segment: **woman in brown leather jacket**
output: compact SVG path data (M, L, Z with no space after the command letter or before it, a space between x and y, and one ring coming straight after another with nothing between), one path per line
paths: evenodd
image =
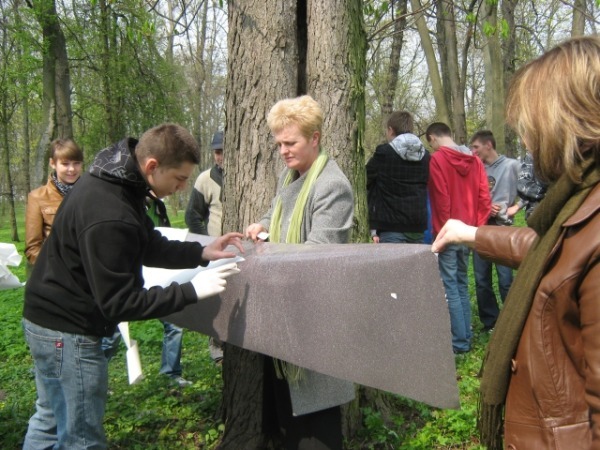
M529 219L527 228L482 226L477 229L451 219L440 232L431 248L435 253L450 243L465 243L472 246L484 257L519 269L487 349L481 378L479 430L483 444L492 449L502 448L502 433L505 447L511 449L600 449L600 73L600 38L589 36L568 40L520 69L512 79L507 100L507 121L518 133L533 157L536 173L551 184L546 196Z
M64 196L80 177L83 165L83 152L75 142L69 139L55 139L50 146L50 156L49 163L53 171L50 175L46 184L30 192L28 196L25 221L26 231L26 242L25 253L30 265L34 264L40 251L42 244L48 236L57 210Z

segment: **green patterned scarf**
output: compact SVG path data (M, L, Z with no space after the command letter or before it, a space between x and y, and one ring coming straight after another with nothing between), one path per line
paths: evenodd
M328 162L328 157L325 152L321 151L316 159L307 173L306 178L295 203L287 233L284 243L295 244L301 243L302 222L310 190ZM276 373L279 378L285 378L288 382L297 383L303 376L304 372L302 368L290 363L274 359ZM271 221L269 241L275 243L279 243L281 239L282 205L281 194L277 199ZM288 170L281 189L289 185L293 180L297 172L294 170Z
M591 157L581 163L582 183L576 184L565 174L549 189L544 199L533 213L528 222L529 226L539 234L520 266L498 319L484 358L480 389L478 427L482 444L491 450L502 450L502 432L504 405L509 384L511 359L515 353L539 283L546 271L549 255L562 233L562 226L577 210L600 179L600 170Z

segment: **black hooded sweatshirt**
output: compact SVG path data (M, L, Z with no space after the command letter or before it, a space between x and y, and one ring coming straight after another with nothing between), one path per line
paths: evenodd
M24 317L35 324L57 331L96 336L111 336L119 322L163 317L198 301L192 283L173 284L166 288L154 287L147 290L143 288L142 265L175 269L195 267L209 263L201 259L203 248L199 243L169 241L157 231L145 211L144 201L149 188L138 169L134 154L137 139L127 138L99 152L88 173L83 174L59 207L50 235L43 246L25 290Z

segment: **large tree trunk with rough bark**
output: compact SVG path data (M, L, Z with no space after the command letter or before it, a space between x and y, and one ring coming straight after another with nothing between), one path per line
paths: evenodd
M241 230L257 220L268 210L276 189L277 178L283 166L266 123L267 112L278 100L308 93L319 102L324 112L323 147L338 163L354 186L356 198L356 216L355 239L366 239L367 233L364 155L361 141L364 128L364 97L365 43L360 0L338 0L325 4L317 1L255 0L229 0L228 69L226 104L224 202L224 231ZM223 409L226 426L220 449L245 449L274 448L277 444L264 432L262 410L263 356L226 344L223 371L224 388Z

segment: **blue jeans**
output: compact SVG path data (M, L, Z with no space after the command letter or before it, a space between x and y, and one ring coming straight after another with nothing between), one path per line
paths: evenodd
M473 265L476 284L476 289L479 317L484 329L490 329L494 327L499 314L499 309L495 292L493 286L492 269L495 264L498 280L498 287L501 299L504 304L505 300L513 280L513 273L511 268L493 263L482 258L475 252L473 252Z
M159 372L173 378L178 377L182 375L182 368L180 363L183 333L182 329L171 323L160 320L164 328L164 332L161 362L161 367ZM111 337L106 337L102 339L102 349L106 357L108 361L116 354L121 337L118 328Z
M470 350L471 336L471 311L468 287L468 263L469 249L463 245L449 245L443 252L438 253L438 264L446 295L450 316L452 339L452 344L454 352L464 352Z
M24 450L51 449L55 450L88 449L98 450L108 448L103 427L103 418L106 406L108 378L107 361L101 349L101 341L99 337L60 332L45 328L23 319L24 334L35 364L35 375L37 391L36 411L30 420L23 447Z
M386 231L378 232L380 238L379 243L424 243L424 233L407 233Z

